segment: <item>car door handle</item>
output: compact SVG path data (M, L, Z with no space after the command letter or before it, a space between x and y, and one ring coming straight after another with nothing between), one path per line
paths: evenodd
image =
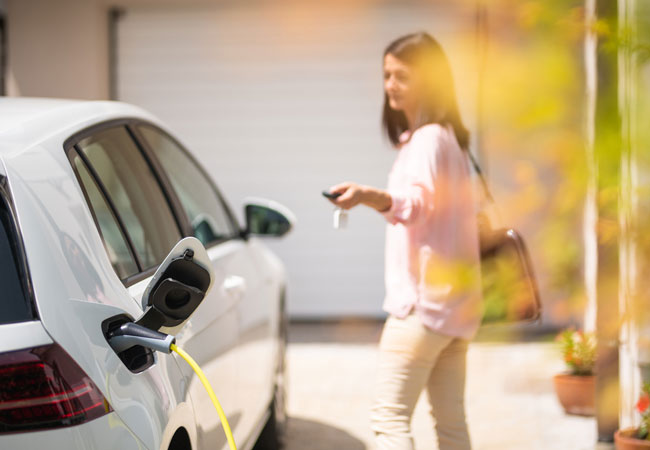
M246 283L244 278L236 275L231 275L226 277L222 284L221 288L224 293L230 296L237 297L243 295L246 289Z

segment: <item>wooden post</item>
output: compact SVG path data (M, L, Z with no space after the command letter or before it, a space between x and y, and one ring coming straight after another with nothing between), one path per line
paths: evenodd
M618 2L613 0L586 1L591 4L599 25L588 30L596 40L593 49L596 57L591 59L595 65L595 90L592 105L593 134L592 145L595 186L597 255L595 292L596 302L596 331L597 341L596 384L596 415L599 441L612 441L614 432L618 428L619 412L619 359L618 348L619 328L619 243L620 239L619 210L621 156L621 125L618 90L618 50L616 45L618 29Z

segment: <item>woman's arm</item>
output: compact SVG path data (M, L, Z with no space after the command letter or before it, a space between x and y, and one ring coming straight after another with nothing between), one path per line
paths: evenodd
M369 186L361 185L351 182L345 182L330 188L330 193L342 193L339 197L329 201L344 209L350 209L361 204L371 207L380 213L392 224L401 223L407 225L414 223L424 215L423 211L432 207L432 192L422 184L416 183L409 186L403 191L395 193Z
M342 194L338 198L329 200L337 206L344 209L350 209L360 204L363 204L372 208L379 212L383 212L389 210L392 204L392 197L388 192L371 186L361 185L351 182L346 182L333 186L330 190L331 193L338 193Z
M330 201L343 209L350 209L360 204L364 204L378 211L392 224L401 223L405 225L411 225L427 217L434 208L434 187L437 170L436 154L441 143L441 126L424 126L415 131L411 140L409 152L400 166L400 177L408 180L397 186L384 190L349 182L338 184L329 189L331 193L341 193L339 197Z

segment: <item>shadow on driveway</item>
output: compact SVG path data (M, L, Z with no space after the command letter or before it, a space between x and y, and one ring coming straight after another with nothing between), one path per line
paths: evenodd
M288 422L286 450L330 450L334 449L357 450L367 450L366 445L361 441L347 432L343 430L327 424L304 418L296 417L290 417Z
M350 344L371 344L376 345L379 341L384 322L384 319L363 319L349 318L351 319L323 320L295 320L291 322L289 330L289 344L337 343Z

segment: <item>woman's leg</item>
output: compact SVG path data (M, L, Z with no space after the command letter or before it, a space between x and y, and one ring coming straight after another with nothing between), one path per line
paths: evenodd
M420 394L429 379L431 371L438 356L453 338L434 333L424 327L417 316L413 314L404 319L389 317L384 327L379 348L380 352L375 401L371 413L371 427L374 432L377 450L410 450L414 449L410 429L410 423L413 410Z
M439 450L471 450L471 445L465 415L464 398L466 371L466 357L468 341L460 339L454 339L439 355L430 375L427 385L427 390L433 410L433 415L436 421L436 428L439 444Z

